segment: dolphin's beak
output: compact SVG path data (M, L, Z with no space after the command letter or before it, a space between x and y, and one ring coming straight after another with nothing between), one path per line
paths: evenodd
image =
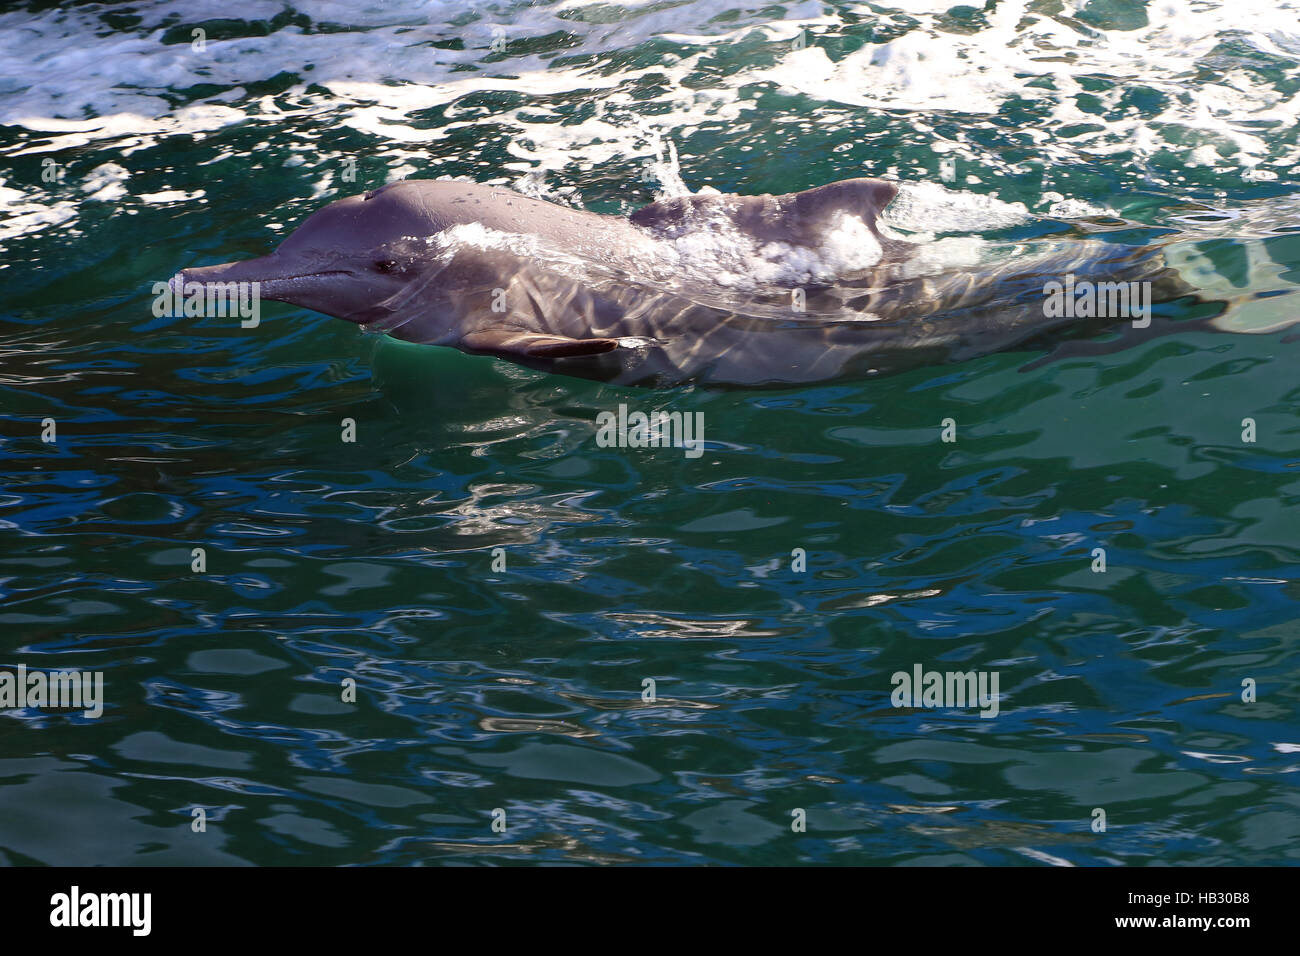
M316 269L300 260L274 253L259 258L210 266L184 269L171 280L172 288L181 291L190 284L258 283L260 298L295 303L304 295L321 288L322 283L334 277L346 274L340 271L322 268Z

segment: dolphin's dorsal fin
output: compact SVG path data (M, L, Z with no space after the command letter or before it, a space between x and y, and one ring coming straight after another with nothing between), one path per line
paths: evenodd
M793 200L794 207L793 211L796 217L823 221L838 212L850 213L857 216L875 232L877 219L881 213L898 194L898 185L892 182L871 178L855 178L831 183L780 198Z
M721 215L742 232L764 242L779 241L817 246L837 214L846 213L860 218L873 232L877 231L876 221L882 211L898 193L897 184L879 179L856 178L836 182L800 192L780 195L739 196L727 195L695 195L658 201L633 212L628 218L632 223L660 234L676 234L696 226L707 228L710 218Z
M466 351L518 358L551 359L591 356L606 353L618 348L619 342L614 338L601 337L578 339L564 336L523 331L518 329L492 328L469 333L460 340L460 347Z

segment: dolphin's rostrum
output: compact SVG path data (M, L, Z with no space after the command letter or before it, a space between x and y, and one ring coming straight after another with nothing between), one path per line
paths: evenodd
M864 177L779 196L695 195L656 202L624 218L601 215L520 195L504 188L457 181L406 180L332 203L314 213L269 256L185 271L179 278L186 285L258 281L262 297L304 306L407 341L455 347L465 352L498 356L532 367L627 384L666 386L686 382L744 385L778 385L889 371L923 362L961 359L1014 346L1076 319L1049 318L1043 306L1043 283L1068 274L1114 281L1153 283L1156 302L1186 292L1155 249L1076 239L1056 243L1055 249L968 269L924 267L916 246L883 229L877 218L898 192L893 183Z

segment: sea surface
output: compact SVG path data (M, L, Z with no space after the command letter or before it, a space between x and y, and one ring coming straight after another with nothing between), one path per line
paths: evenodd
M0 859L11 864L765 864L1129 866L1300 863L1300 340L1300 3L1263 0L993 0L981 6L922 0L868 3L159 0L106 4L38 1L0 12L0 670L101 672L104 710L0 709ZM269 304L255 330L229 318L155 317L151 288L184 267L264 254L316 207L401 177L466 177L612 215L685 192L784 193L854 176L891 176L907 185L898 225L935 250L1064 233L1160 244L1199 293L1163 307L1150 335L1126 330L882 376L781 389L623 389L386 339L305 309ZM601 447L597 417L617 408L703 414L704 449ZM895 672L996 674L997 716L969 706L894 707Z

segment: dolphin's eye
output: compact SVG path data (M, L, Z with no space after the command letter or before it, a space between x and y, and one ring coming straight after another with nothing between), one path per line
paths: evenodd
M376 270L385 274L393 272L396 268L396 262L392 260L377 260L374 265Z

